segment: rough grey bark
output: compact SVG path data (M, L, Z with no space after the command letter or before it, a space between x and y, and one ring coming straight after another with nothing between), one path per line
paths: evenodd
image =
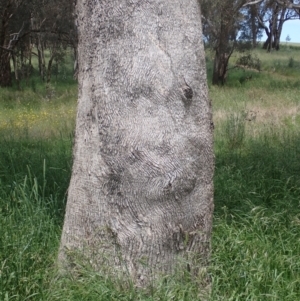
M131 0L77 0L77 15L79 39L78 51L79 67L79 95L72 176L68 194L67 206L59 256L60 263L66 268L71 265L74 253L86 257L94 268L104 271L109 267L118 272L128 272L138 284L148 283L152 273L169 272L174 268L179 256L191 260L193 253L198 256L197 262L205 266L209 255L213 205L213 171L214 163L212 139L212 119L206 80L205 57L202 41L200 5L198 0L151 0L147 1ZM194 268L195 261L189 267Z

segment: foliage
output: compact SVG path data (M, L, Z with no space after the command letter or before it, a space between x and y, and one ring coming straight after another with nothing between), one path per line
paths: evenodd
M261 70L261 62L258 57L254 54L254 56L252 53L248 53L248 54L240 56L237 60L236 63L237 66L240 66L246 68L251 68L256 70L259 71Z

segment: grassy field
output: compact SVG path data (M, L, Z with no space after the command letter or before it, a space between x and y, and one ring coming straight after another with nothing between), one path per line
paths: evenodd
M233 69L229 75L227 85L223 87L210 87L210 96L212 100L214 113L216 166L215 175L215 205L210 274L213 280L211 300L291 301L300 300L300 98L300 48L290 46L270 54L257 50L256 54L261 60L261 71ZM130 282L111 279L82 266L80 279L57 277L55 265L63 219L67 188L70 177L74 123L75 119L77 87L71 76L57 79L47 86L34 77L20 92L13 88L0 90L0 300L49 300L91 301L128 300L183 301L200 300L198 283L190 279L188 273L180 271L173 277L167 277L159 282L154 289L140 290L134 288ZM232 66L240 54L234 54L231 61ZM211 62L208 55L208 73L211 73Z

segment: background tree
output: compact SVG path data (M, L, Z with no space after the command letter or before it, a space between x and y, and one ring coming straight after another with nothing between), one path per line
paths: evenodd
M0 3L0 14L1 18L0 31L0 86L8 86L12 84L11 59L13 62L15 78L17 81L31 70L31 58L32 54L36 54L38 59L39 71L42 79L47 78L48 82L51 77L52 64L54 60L59 61L62 57L65 51L66 47L76 48L76 32L73 13L73 1L69 0L65 1L50 0L52 1L28 0L2 0ZM45 59L45 47L50 53L50 57L47 65ZM36 49L36 53L32 50L34 45Z
M24 5L24 1L20 0L2 0L0 3L0 60L0 86L7 86L11 85L11 70L10 61L11 57L20 35L22 30L23 30L24 24L17 22L18 17Z
M35 2L32 12L31 23L32 28L31 33L32 40L36 47L39 66L39 71L41 78L49 82L51 78L51 73L54 60L58 63L63 59L66 48L68 47L77 48L76 37L76 32L73 11L73 1L66 1L50 0L52 1L47 1L41 6L39 1ZM46 48L49 54L48 63L45 58L45 52Z
M257 14L257 18L264 29L267 36L267 39L263 45L263 48L271 51L272 49L279 50L280 40L282 30L284 22L291 19L295 17L295 11L291 10L286 7L282 6L275 1L266 1L263 5L260 11L261 14ZM268 25L265 24L268 23Z
M239 41L252 41L252 48L256 47L257 39L264 28L268 38L264 47L270 50L275 47L278 51L283 24L286 21L296 17L299 12L299 1L285 0L286 1L274 0L256 0L252 1L242 0L238 0L234 1L230 0L217 1L201 0L202 7L203 29L204 40L214 52L214 60L212 80L212 84L217 85L224 84L227 75L229 60L234 50L237 49L243 50L248 45L244 43L239 43ZM269 22L269 27L264 23Z
M241 28L239 34L240 34L239 39L242 41L250 41L253 49L257 47L258 42L257 42L262 36L263 28L257 18L258 13L257 12L258 7L255 5L250 5L252 6L243 7L241 10L242 15L243 13L244 19L241 23Z
M211 112L206 81L205 58L202 38L200 5L198 0L137 1L117 0L93 1L77 1L77 15L79 38L78 52L79 60L79 97L72 177L68 193L67 205L59 258L62 265L66 268L72 267L80 255L97 270L129 273L134 280L141 285L147 283L152 275L157 276L161 272L169 272L176 267L178 257L184 257L189 268L196 272L199 266L206 267L209 254L213 204L213 158Z
M290 20L299 18L299 7L300 9L299 1L287 0L283 1L273 0L266 0L262 1L255 1L246 3L253 11L256 15L256 18L259 23L260 27L263 28L267 36L265 43L263 44L263 48L268 50L270 52L272 49L279 50L280 44L280 40L284 22Z
M246 0L241 0L235 1L229 0L212 2L208 0L202 0L201 3L203 8L202 12L204 26L203 27L204 36L215 53L214 58L213 74L212 79L212 84L217 85L224 84L227 75L229 59L237 44L237 39L239 32L242 28L242 24L245 19L240 10L246 2Z

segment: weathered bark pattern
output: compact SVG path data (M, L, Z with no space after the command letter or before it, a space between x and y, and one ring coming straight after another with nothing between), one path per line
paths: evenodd
M196 252L205 263L209 250L213 205L213 161L211 115L207 89L204 51L202 43L201 16L198 0L141 1L137 0L108 0L102 1L82 0L77 3L79 34L79 98L74 151L74 162L60 251L60 262L66 262L66 250L76 249L84 253L97 268L105 270L105 261L120 270L128 271L138 283L147 282L152 270L170 271L177 256Z

